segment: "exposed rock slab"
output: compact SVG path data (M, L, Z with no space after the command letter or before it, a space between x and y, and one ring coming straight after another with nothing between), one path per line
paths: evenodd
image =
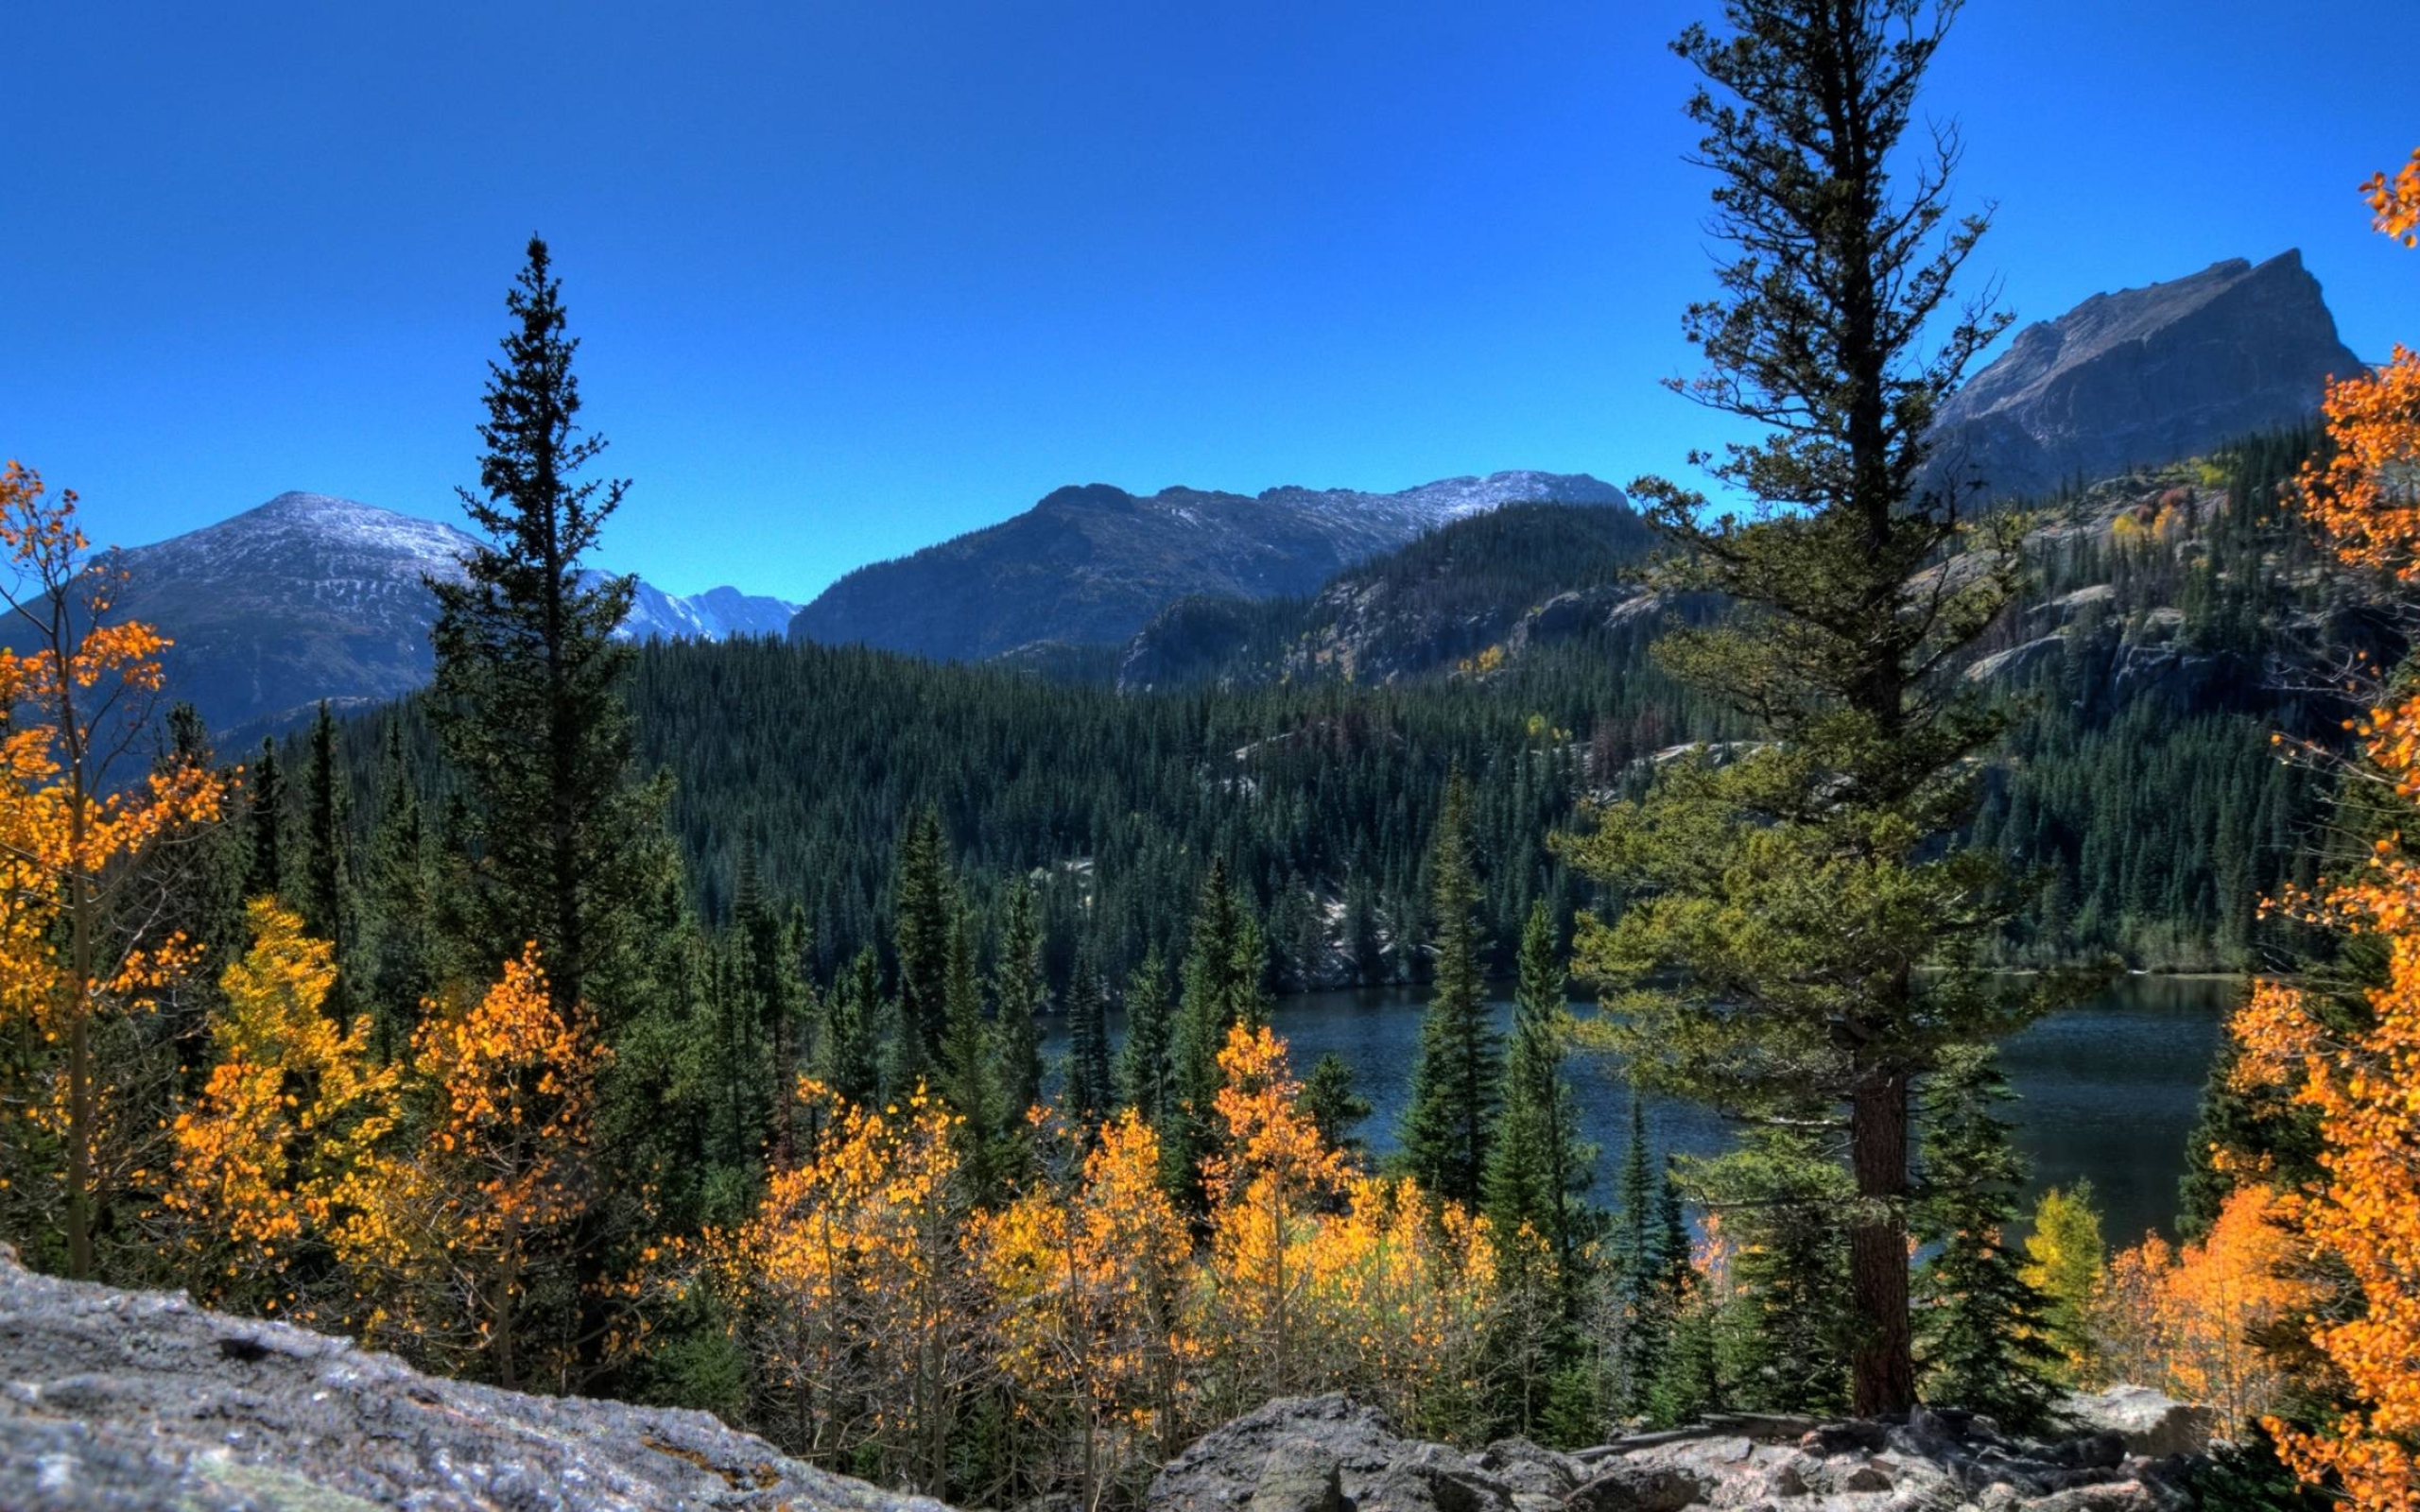
M524 1395L424 1376L393 1358L294 1327L214 1314L178 1295L131 1293L32 1275L0 1246L0 1506L15 1512L157 1509L205 1512L405 1507L426 1512L652 1512L679 1508L788 1508L800 1512L945 1512L938 1503L887 1492L800 1463L701 1413Z
M2100 1397L2071 1399L2075 1433L2046 1443L2012 1438L1972 1414L1919 1411L1904 1420L1838 1422L1750 1415L1632 1437L1568 1455L1514 1439L1471 1453L1393 1435L1376 1411L1338 1396L1280 1400L1208 1435L1166 1467L1147 1496L1147 1512L1682 1512L1688 1507L1795 1509L1799 1512L1893 1512L1900 1508L1973 1506L2002 1512L2177 1512L2190 1505L2191 1452L2206 1440L2206 1416L2153 1393L2123 1388Z

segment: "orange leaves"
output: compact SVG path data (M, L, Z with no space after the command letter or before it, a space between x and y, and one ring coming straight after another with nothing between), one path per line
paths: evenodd
M2279 1431L2280 1452L2297 1470L2314 1479L2333 1472L2363 1508L2420 1508L2420 1478L2406 1448L2420 1432L2420 932L2411 924L2413 889L2407 874L2398 872L2394 897L2367 900L2362 914L2394 920L2394 927L2366 929L2389 937L2388 982L2369 994L2373 1022L2350 1032L2331 1030L2298 991L2265 983L2232 1026L2246 1052L2238 1074L2250 1081L2292 1087L2296 1100L2319 1110L2325 1181L2278 1197L2278 1209L2308 1248L2345 1266L2360 1287L2361 1309L2353 1316L2313 1321L2310 1337L2349 1383L2358 1404L2324 1434Z
M2275 1195L2275 1208L2305 1255L2352 1277L2360 1295L2307 1320L2309 1338L2342 1378L2350 1405L2317 1433L2273 1421L2282 1459L2308 1481L2335 1480L2357 1508L2420 1510L2420 1469L2412 1456L2420 1436L2420 871L2405 857L2399 834L2381 841L2356 876L2323 882L2312 895L2287 898L2280 906L2300 919L2386 942L2386 980L2368 993L2366 1021L2343 1022L2283 983L2263 983L2231 1027L2244 1053L2237 1074L2250 1084L2286 1088L2320 1118L2322 1179ZM2399 345L2383 371L2331 385L2325 405L2332 455L2302 476L2302 503L2348 562L2392 569L2406 583L2420 576L2420 354ZM2420 697L2374 707L2354 728L2372 776L2406 804L2420 803ZM2420 246L2420 151L2391 180L2377 174L2362 187L2377 231Z
M2384 234L2401 239L2406 248L2420 247L2420 149L2415 149L2411 160L2404 164L2391 181L2384 172L2376 173L2361 185L2361 192L2374 214L2374 229Z
M1042 1185L977 1222L969 1245L986 1284L994 1360L1016 1389L1022 1415L1047 1422L1064 1413L1082 1427L1083 1460L1076 1477L1088 1492L1103 1481L1130 1480L1179 1442L1178 1416L1193 1386L1188 1377L1206 1347L1195 1329L1190 1235L1160 1181L1161 1149L1154 1131L1131 1109L1101 1128L1075 1180L1064 1188ZM1115 1447L1130 1434L1142 1436L1141 1455Z
M2298 484L2305 510L2332 539L2340 558L2354 565L2389 568L2406 582L2420 575L2414 545L2420 541L2420 355L2397 343L2387 366L2374 373L2344 377L2330 383L2323 407L2331 450L2325 461L2306 463Z
M2282 1220L2288 1200L2256 1184L2232 1194L2203 1243L2178 1249L2155 1235L2114 1257L2095 1304L2108 1349L2108 1369L2117 1378L2156 1386L2185 1400L2207 1403L2220 1410L2223 1436L2238 1438L2285 1391L2287 1377L2260 1349L2257 1336L2269 1327L2297 1318L2311 1303L2309 1288L2290 1275L2293 1242Z

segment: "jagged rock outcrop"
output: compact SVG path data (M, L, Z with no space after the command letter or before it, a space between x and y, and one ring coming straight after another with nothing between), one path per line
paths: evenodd
M833 1512L947 1512L935 1502L886 1492L802 1464L701 1413L525 1395L420 1375L396 1359L297 1328L211 1314L179 1295L131 1293L32 1275L0 1246L0 1506L11 1512L265 1512L269 1509L358 1512L404 1505L421 1512L636 1512L719 1508Z
M1991 492L2003 497L2043 493L2076 476L2090 481L2198 454L2238 438L2304 420L2315 411L2326 378L2361 371L2361 362L2340 339L2317 282L2292 249L2256 265L2236 258L2177 280L2095 296L2055 319L2031 325L1944 406L1935 422L1935 482L1979 477Z
M1147 1512L1679 1512L1689 1506L1890 1512L1911 1506L1977 1507L1991 1512L2180 1512L2193 1503L2189 1485L2210 1430L2208 1414L2136 1387L2067 1401L2070 1431L2048 1443L2016 1439L1972 1414L1919 1411L1904 1421L1822 1422L1789 1418L1740 1416L1669 1433L1645 1434L1567 1455L1515 1438L1469 1453L1395 1436L1374 1410L1338 1396L1280 1400L1207 1435L1163 1469L1146 1499Z

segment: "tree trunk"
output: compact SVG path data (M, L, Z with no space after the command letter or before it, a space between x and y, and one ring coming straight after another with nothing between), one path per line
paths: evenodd
M1863 1418L1907 1410L1915 1400L1910 1306L1910 1261L1904 1204L1908 1190L1909 1078L1902 1073L1876 1078L1853 1096L1850 1132L1858 1204L1850 1227L1851 1276L1855 1337L1852 1360L1852 1411Z

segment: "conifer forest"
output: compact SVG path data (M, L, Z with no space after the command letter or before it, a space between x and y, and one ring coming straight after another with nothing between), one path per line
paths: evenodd
M530 237L458 323L475 446L455 458L458 568L402 581L426 625L347 633L430 670L372 693L332 682L277 718L215 713L209 630L187 630L89 504L26 455L0 479L9 627L0 644L0 1235L25 1268L338 1335L430 1373L524 1393L701 1410L804 1464L960 1507L1165 1512L1153 1478L1204 1435L1281 1400L1343 1393L1409 1439L1582 1451L1709 1423L1968 1423L2048 1434L2080 1393L2145 1386L2202 1413L2189 1500L2215 1507L2420 1506L2420 707L2409 659L2420 576L2420 357L2403 347L2152 460L2032 462L2001 415L2100 336L2077 317L2020 331L2003 298L1996 208L1952 125L1977 0L1723 0L1673 39L1699 234L1648 244L1686 262L1689 372L1671 386L1732 440L1668 447L1605 504L1514 490L1298 578L1169 590L1132 632L954 656L793 629L632 634L662 592L604 563L660 477L620 475L614 371L581 344L619 294L569 240ZM2007 1043L2149 973L2222 978L2227 1013L2192 1134L2142 1159L2177 1177L2172 1221L2107 1232L2088 1172L2030 1160ZM986 531L846 576L796 624L876 595L885 571L963 571L1112 602L1108 534L1018 563ZM2419 288L2420 152L2325 202ZM1308 993L1405 1016L1403 1074L1374 1098L1371 1059L1289 1044ZM1069 490L1051 529L1137 529L1099 488ZM1674 1136L1664 1106L1720 1120L1719 1149ZM916 615L973 614L973 592L919 586ZM2372 162L2324 162L2308 177L2347 190ZM2144 356L2128 384L2183 383Z

